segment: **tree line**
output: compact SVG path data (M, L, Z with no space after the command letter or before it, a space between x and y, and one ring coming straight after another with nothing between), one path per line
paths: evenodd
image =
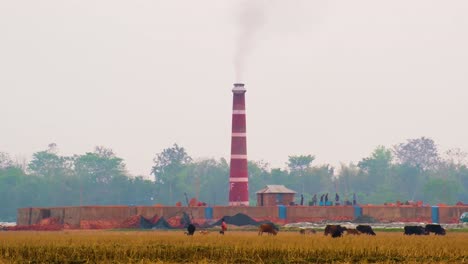
M7 153L0 152L0 221L15 221L17 208L90 205L173 205L179 202L186 204L186 197L195 197L209 205L224 205L228 203L229 178L229 163L224 159L210 159L194 160L184 148L175 144L156 154L151 171L152 179L131 175L127 170L123 159L118 157L110 148L97 147L92 151L81 155L65 156L59 155L56 144L50 144L47 149L34 153L28 164L23 165L13 161ZM341 200L350 199L355 193L359 203L372 203L377 204L400 201L419 200L432 204L441 203L451 204L468 200L468 179L467 154L459 149L453 149L441 156L433 139L423 137L409 140L391 147L378 146L369 156L364 158L357 163L346 164L336 167L326 164L315 164L313 155L290 155L284 168L272 168L263 161L248 161L250 204L256 205L256 192L269 184L284 185L298 193L297 200L302 193L305 205L311 200L314 194L320 195L326 193L334 194L339 192Z

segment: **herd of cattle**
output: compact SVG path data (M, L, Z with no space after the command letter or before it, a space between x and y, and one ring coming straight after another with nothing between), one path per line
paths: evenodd
M370 225L359 225L354 228L348 228L344 226L338 225L328 225L325 227L324 234L326 236L331 235L331 237L335 238L343 236L345 231L348 235L356 235L365 234L375 236L376 234ZM427 224L425 227L421 226L404 226L404 235L428 235L433 232L436 235L445 235L446 233L445 229L438 224ZM279 230L274 224L270 223L264 223L259 226L258 231L258 235L262 235L264 233L271 235L276 235ZM187 228L187 232L184 233L188 235L194 235L196 227L191 223ZM315 234L317 230L311 229L302 229L298 232L303 235L308 234ZM205 230L201 230L199 234L208 234L209 232Z
M349 228L339 225L328 225L325 227L324 234L326 236L330 235L334 238L341 237L345 232L349 235L357 235L364 234L371 235L375 236L376 234L370 225L359 225L354 228ZM427 224L425 227L421 226L404 226L404 235L428 235L433 232L436 235L446 235L446 230L438 224ZM299 234L315 234L317 231L310 229L301 229Z
M428 224L424 227L420 226L405 226L404 229L404 234L407 235L428 235L431 233L433 233L437 235L444 235L446 234L446 230L444 228L437 224Z

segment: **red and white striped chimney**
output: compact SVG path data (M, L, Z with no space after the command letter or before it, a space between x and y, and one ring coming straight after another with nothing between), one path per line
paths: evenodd
M229 198L229 206L242 205L249 206L248 180L247 151L246 134L246 124L245 101L245 94L246 90L243 83L235 83L232 90L233 94L232 130L231 143L230 179L229 180L230 185Z

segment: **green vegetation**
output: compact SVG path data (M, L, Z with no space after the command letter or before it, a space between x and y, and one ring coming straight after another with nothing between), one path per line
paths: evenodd
M446 236L405 236L400 233L379 233L374 237L362 235L358 236L345 235L341 238L335 239L318 234L312 235L301 235L297 233L280 233L276 236L258 236L256 232L229 232L224 236L214 233L206 235L196 234L190 238L181 232L161 232L157 231L140 232L72 231L63 232L5 232L0 234L0 263L358 263L465 263L468 259L466 251L468 241L466 233L451 233Z
M16 217L16 209L22 207L43 207L89 205L152 205L156 204L173 205L177 202L185 203L185 192L189 198L196 197L208 204L227 204L228 195L229 163L224 159L193 160L183 147L176 144L155 155L153 168L148 168L154 178L150 180L140 176L131 175L127 172L124 161L110 149L98 146L93 151L81 155L65 156L59 155L56 144L50 144L48 149L34 153L32 160L26 165L12 160L7 153L0 153L0 221L14 221ZM440 203L454 204L458 201L468 201L468 169L466 161L466 154L456 149L451 150L444 155L440 155L433 140L424 137L410 140L390 148L379 146L369 156L364 158L356 164L342 164L339 170L327 164L314 164L315 155L291 155L283 168L271 168L264 162L248 162L250 199L252 205L256 204L255 192L268 184L281 184L304 195L304 204L308 204L314 194L330 193L329 199L334 201L336 189L339 192L342 204L346 199L352 201L353 194L357 194L357 202L379 204L387 202L393 203L397 201L418 200L433 204Z

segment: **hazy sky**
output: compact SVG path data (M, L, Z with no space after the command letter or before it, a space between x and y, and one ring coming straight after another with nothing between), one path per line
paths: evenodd
M167 0L130 1L68 0L42 1L0 0L0 151L7 152L13 157L31 157L32 153L46 149L49 143L57 143L61 155L84 154L98 145L109 147L124 159L131 174L149 175L155 154L177 142L195 159L229 157L232 101L232 83L240 81L246 84L248 155L250 160L262 160L276 167L284 167L288 155L315 154L317 164L358 162L379 145L390 147L407 139L425 136L434 139L441 151L456 147L468 152L468 1L419 0L368 1L258 1L210 0L187 1Z

